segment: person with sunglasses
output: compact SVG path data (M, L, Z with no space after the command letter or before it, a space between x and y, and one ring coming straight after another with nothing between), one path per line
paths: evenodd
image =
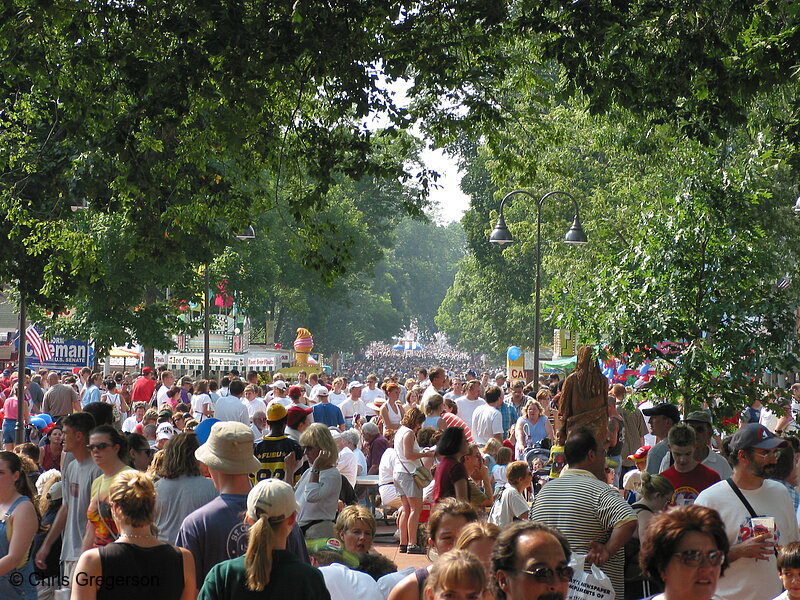
M127 435L127 443L129 450L128 464L135 469L143 472L147 470L152 460L155 450L151 448L147 440L143 435L136 433L131 433Z
M87 447L94 462L103 473L92 482L91 497L87 513L88 522L83 542L83 550L101 547L116 540L119 536L117 525L113 517L108 497L111 484L118 473L128 470L133 470L124 460L127 456L127 441L112 425L100 425L91 431Z
M777 453L786 442L761 424L752 423L742 427L732 437L729 444L729 460L733 468L732 477L703 490L697 497L694 504L716 509L720 514L730 546L729 559L731 566L718 585L720 597L733 600L760 600L777 596L782 588L776 565L777 544L786 545L799 539L800 533L793 505L788 492L780 482L770 480L777 470Z
M565 600L570 582L574 571L569 565L571 551L569 542L558 530L539 523L523 521L513 524L499 535L491 560L491 581L497 600Z
M640 566L645 576L663 585L664 592L651 596L647 600L709 600L715 595L718 582L728 566L729 543L723 522L716 510L694 504L662 513L652 519L642 542L640 557ZM764 599L770 596L762 595Z
M695 459L703 465L716 472L721 480L726 479L732 475L732 469L727 460L713 449L711 443L714 432L712 420L710 413L704 410L690 412L686 417L685 422L694 430L696 437L696 444L694 454ZM664 457L660 465L661 474L673 464L672 455L668 452Z
M529 519L556 528L566 537L574 551L586 555L585 565L597 565L611 580L617 598L624 598L624 547L637 528L638 522L636 514L615 488L604 482L606 462L604 447L599 446L592 430L581 427L571 432L563 448L568 468L564 469L558 478L547 482L536 495L533 506L529 514Z

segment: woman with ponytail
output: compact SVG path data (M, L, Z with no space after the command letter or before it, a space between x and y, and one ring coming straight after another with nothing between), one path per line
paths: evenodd
M9 599L35 600L37 596L32 575L34 568L30 553L32 541L40 526L40 518L34 503L34 493L29 479L22 470L22 465L19 455L3 450L0 454L0 598Z
M81 555L75 568L75 580L72 586L71 600L140 600L144 598L163 600L195 600L197 596L194 560L189 551L159 541L152 527L156 495L152 479L147 474L130 469L116 476L109 489L109 500L112 514L120 535L114 542L101 547L88 550ZM102 582L115 582L110 587Z
M199 600L227 600L254 599L331 600L320 570L302 562L293 554L286 550L286 541L296 520L298 506L293 488L289 484L277 479L263 479L248 494L245 520L250 526L247 549L244 556L217 564L208 574L200 591Z

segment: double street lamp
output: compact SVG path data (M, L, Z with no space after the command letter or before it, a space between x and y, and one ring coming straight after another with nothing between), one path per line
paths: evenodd
M500 203L498 220L489 238L489 242L501 245L509 244L515 241L505 222L504 215L504 208L507 201L515 195L524 195L537 201L536 206L537 225L536 236L536 267L535 290L535 319L534 342L534 382L538 387L539 371L540 317L540 292L541 284L540 280L541 262L541 208L546 199L555 195L562 195L571 199L574 207L574 219L571 227L565 235L564 242L573 245L582 245L589 242L580 222L578 203L574 197L565 191L552 191L544 195L538 200L529 192L522 190L516 190L507 194Z

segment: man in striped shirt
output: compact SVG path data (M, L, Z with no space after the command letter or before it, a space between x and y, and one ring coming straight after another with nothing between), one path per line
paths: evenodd
M594 564L601 568L611 579L617 598L624 598L624 545L633 534L637 526L637 518L632 508L621 497L618 491L604 482L605 452L598 445L590 430L580 427L570 435L565 444L565 454L568 467L562 471L560 477L545 484L537 496L529 514L530 519L558 529L564 534L574 552L587 555L586 565Z

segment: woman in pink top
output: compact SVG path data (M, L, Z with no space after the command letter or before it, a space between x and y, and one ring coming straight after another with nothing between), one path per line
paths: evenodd
M4 417L2 431L4 450L12 452L15 444L15 431L17 423L18 413L18 402L17 398L18 392L18 386L15 382L12 389L12 396L8 397L3 405L4 411ZM24 415L23 427L27 424L29 401L29 396L25 394L24 407L23 411Z

